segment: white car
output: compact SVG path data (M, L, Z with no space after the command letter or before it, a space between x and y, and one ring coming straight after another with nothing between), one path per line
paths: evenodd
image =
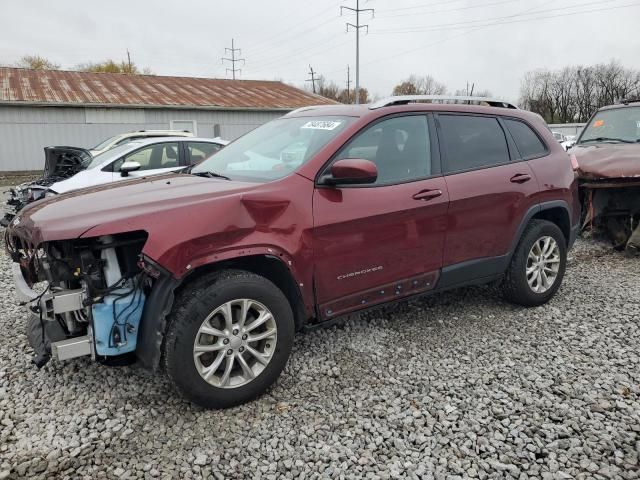
M131 132L116 135L101 142L89 150L92 156L96 156L110 149L134 140L157 137L193 137L193 133L188 131L170 130L141 130L137 131Z
M48 195L64 193L72 190L139 177L161 174L177 170L199 162L212 155L229 142L223 140L189 137L182 138L174 137L160 137L158 138L135 140L113 148L93 158L87 168L64 180L52 184L46 188Z

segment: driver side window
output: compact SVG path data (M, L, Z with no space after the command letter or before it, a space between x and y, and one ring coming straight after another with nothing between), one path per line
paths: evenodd
M176 141L171 143L164 143L149 145L127 155L114 162L113 167L113 171L119 171L121 165L126 161L134 161L139 163L141 167L139 171L167 168L179 167L178 157L179 145Z
M427 177L431 175L431 166L430 143L426 115L412 115L401 117L395 117L376 123L357 135L341 150L336 159L356 158L369 160L376 164L378 171L378 178L375 184L381 185L405 182Z

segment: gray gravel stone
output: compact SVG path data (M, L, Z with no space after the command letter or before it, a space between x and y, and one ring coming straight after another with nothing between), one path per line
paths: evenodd
M15 304L8 259L0 254L0 480L7 478L143 478L279 478L376 478L455 479L459 478L638 479L640 470L640 259L626 257L600 245L580 240L572 252L563 289L548 305L527 310L504 302L492 287L468 288L371 311L338 326L298 335L292 357L280 380L266 395L250 404L222 411L205 411L184 401L162 376L134 367L110 368L79 359L35 369L24 332L25 313Z

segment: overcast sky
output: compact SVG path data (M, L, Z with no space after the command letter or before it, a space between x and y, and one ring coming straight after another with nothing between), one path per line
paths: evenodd
M346 11L340 18L340 5L355 6L356 0L183 0L179 2L140 0L89 2L85 0L2 0L2 27L0 31L0 65L15 62L24 54L40 54L69 70L79 63L108 59L124 60L128 49L137 65L160 75L223 77L228 75L220 60L233 37L246 61L240 79L279 79L301 86L305 84L310 63L319 74L344 86L349 64L355 77L355 33L346 31L345 22L355 23L355 17ZM448 86L451 91L464 88L467 81L475 83L477 89L488 89L496 96L516 101L524 72L540 68L558 68L568 64L592 64L616 59L628 67L640 69L640 0L361 0L360 8L375 8L375 17L363 12L361 22L369 24L369 34L361 37L361 84L377 95L389 95L394 85L411 74L431 75Z

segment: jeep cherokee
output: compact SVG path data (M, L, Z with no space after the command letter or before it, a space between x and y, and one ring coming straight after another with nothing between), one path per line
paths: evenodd
M21 211L6 231L6 246L12 258L17 294L32 312L27 332L39 366L51 356L61 360L90 354L96 361L110 363L133 358L152 369L164 369L184 396L205 407L227 407L251 400L266 390L282 372L292 348L294 332L306 326L315 326L372 306L467 285L500 281L506 298L523 306L545 304L559 289L565 270L567 251L574 241L579 221L576 180L571 160L539 116L499 101L467 98L454 104L433 97L395 97L367 106L325 106L299 109L254 130L190 170L84 189L37 201Z

